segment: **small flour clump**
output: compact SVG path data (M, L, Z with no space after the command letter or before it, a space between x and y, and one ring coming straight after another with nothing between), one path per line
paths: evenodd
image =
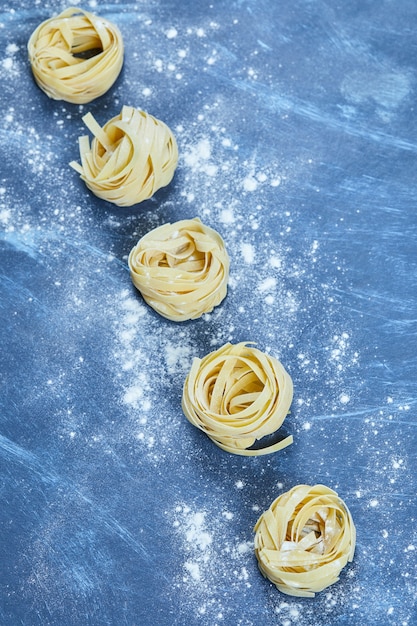
M208 138L204 137L194 144L190 146L184 157L185 164L194 172L200 172L205 174L210 177L216 176L218 169L217 165L211 160L211 155L212 151L211 144Z
M148 422L148 416L153 404L153 386L151 382L152 364L147 351L143 344L141 334L137 331L147 322L147 311L145 306L126 289L120 293L119 299L120 315L114 324L116 349L113 354L117 373L116 378L120 386L120 400L132 418L133 423L131 426L137 442L149 449L154 448L157 424Z
M207 611L211 612L216 603L211 590L215 587L210 584L210 578L219 566L218 559L213 544L213 532L207 527L207 511L191 509L187 504L176 505L173 526L177 530L181 540L183 551L183 557L182 570L179 575L177 587L180 591L185 587L187 599L194 601L197 615L206 615ZM201 594L203 601L199 600Z

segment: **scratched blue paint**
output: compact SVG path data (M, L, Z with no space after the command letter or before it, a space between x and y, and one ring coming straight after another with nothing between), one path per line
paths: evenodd
M417 335L416 96L417 8L412 0L351 2L240 0L226 3L173 1L90 3L92 9L120 25L126 45L124 70L112 90L94 103L80 107L48 99L34 84L26 56L26 42L37 24L63 8L57 0L29 7L21 0L11 0L0 11L1 114L0 227L0 500L0 626L146 626L150 625L305 626L411 626L416 623L416 425ZM281 359L294 379L294 402L283 428L294 435L294 444L278 455L247 460L223 453L185 420L180 407L182 384L191 360L228 341L252 340ZM253 526L262 510L281 492L303 482L322 482L337 490L351 509L359 533L356 554L337 584L311 601L283 596L259 574L252 551ZM129 280L128 252L142 235L164 222L196 216L221 232L231 256L231 278L227 299L210 316L178 326L159 317L145 305ZM101 124L119 112L122 103L142 107L169 124L177 136L181 159L173 182L145 204L120 210L92 196L67 164L78 157L77 138L86 131L80 117L89 109Z

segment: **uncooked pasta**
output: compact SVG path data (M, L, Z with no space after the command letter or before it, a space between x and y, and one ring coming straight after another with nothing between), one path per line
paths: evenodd
M131 251L128 260L132 281L147 303L161 315L173 321L179 322L200 317L209 312L226 297L229 272L229 258L222 238L216 231L203 224L197 217L166 224L147 233Z
M346 505L336 492L325 486L319 484L314 486L299 485L280 495L260 517L255 526L255 552L260 570L282 593L295 596L311 597L338 581L340 573L344 566L353 559L356 541L356 532L352 517Z
M121 113L111 119L102 127L97 122L90 112L85 115L83 121L94 136L91 145L88 135L79 138L81 165L74 161L69 164L78 172L88 188L97 196L119 206L130 206L148 199L158 190L171 182L178 162L178 153L177 144L174 136L166 124L144 111L128 106L123 106Z
M276 358L266 354L244 342L233 345L229 343L201 358L195 358L184 384L182 400L183 411L188 420L195 426L207 434L214 443L224 450L236 454L250 456L272 453L283 448L292 443L292 436L257 449L251 448L258 440L277 431L282 424L289 410L293 395L292 379L283 366Z
M28 43L28 54L35 80L39 87L52 99L61 100L77 104L87 103L106 93L117 78L123 65L124 47L121 33L115 25L103 18L78 8L70 7L60 14L41 23L32 34Z

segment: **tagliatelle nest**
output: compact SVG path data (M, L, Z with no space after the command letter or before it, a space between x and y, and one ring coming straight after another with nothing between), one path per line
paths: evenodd
M122 36L118 28L109 21L78 8L70 7L60 14L41 23L32 34L28 43L28 54L35 80L40 88L51 98L78 104L87 103L102 95L113 85L122 68L124 51Z
M132 281L147 303L161 315L171 320L178 322L197 318L209 312L226 297L229 272L229 258L222 239L216 231L203 224L199 219L195 218L161 226L145 234L131 251L128 260Z
M324 485L299 485L278 497L260 517L255 527L255 552L260 570L264 576L274 583L279 590L288 595L310 597L338 581L340 572L345 565L353 559L356 541L355 527L349 510L338 494Z
M258 440L277 431L286 417L293 398L293 386L291 378L282 365L277 359L241 342L235 345L228 343L218 350L208 354L203 359L195 358L183 388L182 407L185 415L190 422L208 435L217 446L231 453L249 456L271 453L281 449L292 443L292 435L277 443L256 449L247 450Z
M123 106L121 113L110 120L102 127L96 121L90 112L82 119L94 136L91 144L88 136L79 137L81 165L73 161L69 164L78 172L88 188L97 196L119 206L130 206L148 199L159 189L169 184L173 177L178 161L178 151L175 137L165 123L143 111L129 106Z

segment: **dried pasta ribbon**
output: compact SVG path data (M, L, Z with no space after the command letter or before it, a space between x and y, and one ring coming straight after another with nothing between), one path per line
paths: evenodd
M178 161L178 151L175 137L165 123L143 111L129 106L123 106L121 113L110 120L102 127L96 121L90 112L83 117L84 122L94 136L91 145L88 136L79 137L81 165L75 162L69 164L78 172L88 188L97 196L119 206L130 206L148 199L159 189L169 184L173 177Z
M356 541L356 530L350 513L346 505L336 492L325 486L319 484L314 486L298 485L278 497L260 517L255 526L255 552L260 570L282 593L294 596L311 597L339 580L339 575L344 566L353 559Z
M166 224L151 231L144 236L131 251L128 260L132 281L147 303L161 315L171 320L179 322L197 318L209 312L226 297L229 272L229 258L223 240L216 231L204 225L199 219L195 218Z
M61 100L77 104L88 103L107 92L117 78L123 65L124 47L121 33L115 25L103 18L78 8L70 7L57 16L49 19L40 24L31 35L28 44L28 54L35 80L39 87L52 99Z
M195 358L184 384L182 400L182 408L185 415L192 424L206 433L214 443L224 450L236 454L250 456L272 453L289 445L293 439L289 436L275 444L258 449L248 449L258 440L277 431L285 419L292 401L293 393L292 379L278 360L249 345L245 341L234 345L227 343L219 349L206 355L203 359Z

